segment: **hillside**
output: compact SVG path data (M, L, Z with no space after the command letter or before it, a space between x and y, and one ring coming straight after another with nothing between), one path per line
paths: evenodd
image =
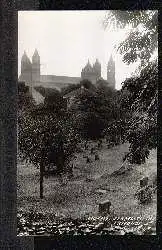
M98 217L98 206L99 202L107 199L111 201L111 214L117 217L139 217L143 220L146 220L151 214L155 223L156 217L156 195L154 195L153 201L147 205L139 205L134 196L139 187L139 182L142 177L148 176L151 183L156 174L156 151L152 150L149 158L145 164L137 166L135 166L124 174L115 176L112 174L122 166L122 158L125 152L128 152L128 144L116 146L108 150L105 143L102 149L98 151L100 159L99 161L94 161L93 156L91 158L92 162L87 164L86 161L85 155L90 153L86 151L77 154L74 163L74 176L72 179L65 181L64 185L60 183L59 179L56 177L52 177L44 178L44 200L39 200L39 169L35 168L34 166L21 163L18 164L17 174L18 192L18 210L23 212L32 211L43 213L45 216L45 220L48 220L48 216L54 216L76 218L81 218L85 216L92 217Z

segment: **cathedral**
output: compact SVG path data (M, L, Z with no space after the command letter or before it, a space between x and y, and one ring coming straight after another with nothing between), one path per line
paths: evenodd
M29 58L25 51L21 59L21 74L19 78L19 82L20 81L26 82L24 83L29 86L31 93L32 91L34 86L40 86L48 88L55 88L59 90L64 87L66 87L71 84L76 84L80 82L81 80L85 79L89 80L94 84L96 84L97 80L102 79L101 74L101 65L97 58L93 66L90 64L89 60L85 67L82 69L81 73L81 77L58 76L56 75L41 75L40 68L40 58L39 54L37 50L36 49L32 57L32 62ZM107 84L114 89L115 89L115 63L112 57L113 56L111 56L107 66Z

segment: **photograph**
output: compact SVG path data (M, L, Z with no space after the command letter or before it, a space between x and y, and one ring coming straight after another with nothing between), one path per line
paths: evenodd
M158 10L136 10L132 11L110 10L91 10L31 11L18 11L18 98L17 123L17 236L96 235L156 235L157 205L157 125L158 103Z

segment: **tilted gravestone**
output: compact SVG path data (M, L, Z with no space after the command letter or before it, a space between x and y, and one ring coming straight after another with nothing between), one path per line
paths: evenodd
M109 200L106 200L99 203L99 214L103 215L108 214L110 213L110 209L111 203Z
M144 178L140 180L140 186L141 188L147 186L148 184L148 177L144 177Z

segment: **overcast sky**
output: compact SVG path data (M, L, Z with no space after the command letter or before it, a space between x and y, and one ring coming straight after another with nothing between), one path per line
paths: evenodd
M117 31L112 30L111 25L104 31L102 23L105 16L105 11L19 11L18 16L18 69L20 75L20 70L21 58L24 51L25 50L31 60L31 58L36 47L40 55L41 63L41 74L48 74L72 76L80 76L81 70L85 65L89 59L91 64L94 64L96 58L98 58L101 64L102 76L105 80L107 78L106 73L107 63L112 52L115 60L116 70L116 88L121 89L121 82L133 72L135 68L134 64L128 66L123 63L120 56L114 54L113 47L125 37L128 31L127 30Z

